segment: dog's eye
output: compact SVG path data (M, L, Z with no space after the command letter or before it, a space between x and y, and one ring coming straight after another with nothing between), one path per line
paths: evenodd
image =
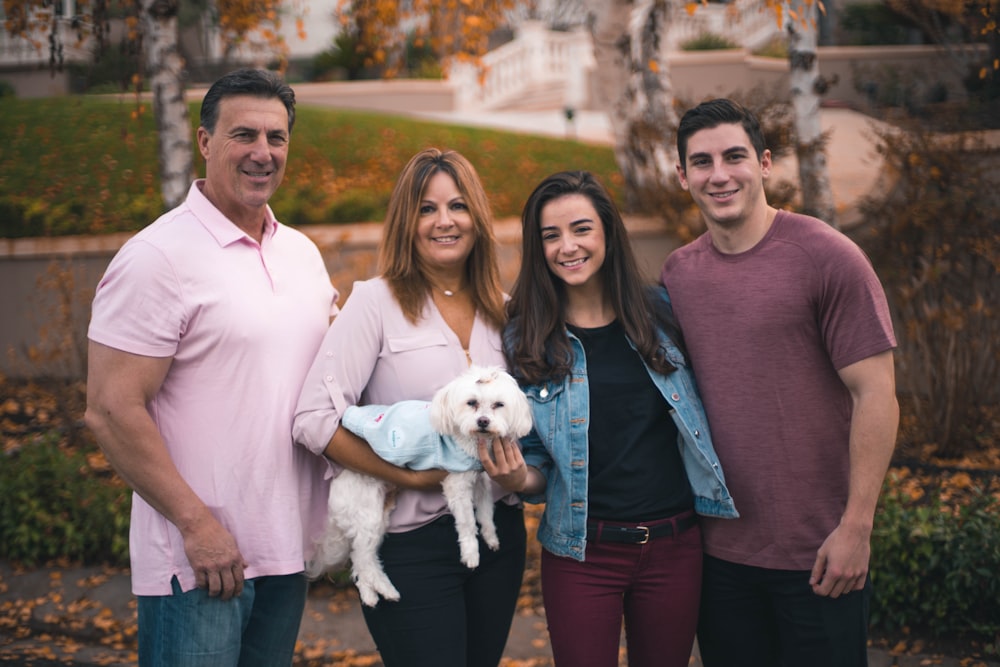
M506 404L503 402L495 402L491 407L495 410L503 408Z
M472 408L477 408L478 406L478 400L474 399L470 399L467 401L467 405Z

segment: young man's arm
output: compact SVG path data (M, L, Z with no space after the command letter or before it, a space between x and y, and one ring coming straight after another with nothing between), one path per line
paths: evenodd
M245 562L233 537L216 519L179 473L146 406L158 392L171 365L172 359L136 355L91 342L88 351L87 406L85 419L112 466L141 497L180 530L189 562L195 573L198 586L207 588L210 595L221 595L223 600L241 594Z
M816 594L835 598L844 593L863 588L868 572L870 553L870 540L878 497L894 450L899 420L899 410L896 396L892 351L887 351L847 366L838 373L852 396L853 406L849 445L850 467L849 493L846 507L839 525L827 538L819 550L811 575L810 582Z

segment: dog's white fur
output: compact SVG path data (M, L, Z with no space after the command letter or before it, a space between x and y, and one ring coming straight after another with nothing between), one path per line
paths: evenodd
M325 533L317 542L317 554L307 567L307 575L314 578L345 563L349 557L352 562L352 575L364 605L376 606L379 596L388 600L399 600L400 594L384 572L377 553L385 533L393 506L390 499L392 488L387 482L353 471L345 470L331 481L328 505L329 511ZM530 431L532 424L529 404L514 379L499 367L472 367L437 391L431 402L429 417L433 428L443 435L451 436L456 444L471 456L478 457L478 439L504 437L519 439ZM479 553L476 526L477 520L485 542L494 551L500 547L493 519L493 500L489 476L483 471L450 472L442 483L445 498L455 520L462 563L472 569L479 565Z

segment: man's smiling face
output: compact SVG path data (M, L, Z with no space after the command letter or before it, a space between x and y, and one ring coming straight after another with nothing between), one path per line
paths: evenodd
M207 198L231 220L239 225L246 220L259 220L260 211L281 184L287 160L289 141L288 116L285 106L278 98L265 98L245 95L223 98L219 105L219 114L214 133L209 134L205 128L198 128L198 146L206 162L206 180L204 192Z
M695 132L688 140L685 167L678 166L678 173L682 187L691 194L708 223L727 228L739 226L751 217L759 208L767 206L762 181L769 176L771 167L770 151L765 150L759 160L744 128L738 124L722 124Z

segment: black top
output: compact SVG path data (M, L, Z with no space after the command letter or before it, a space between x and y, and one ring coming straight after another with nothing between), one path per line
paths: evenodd
M588 518L625 522L651 521L692 509L694 500L678 449L678 430L671 416L671 408L654 384L637 352L631 347L619 322L591 329L568 327L582 341L586 356L590 401L588 489Z

